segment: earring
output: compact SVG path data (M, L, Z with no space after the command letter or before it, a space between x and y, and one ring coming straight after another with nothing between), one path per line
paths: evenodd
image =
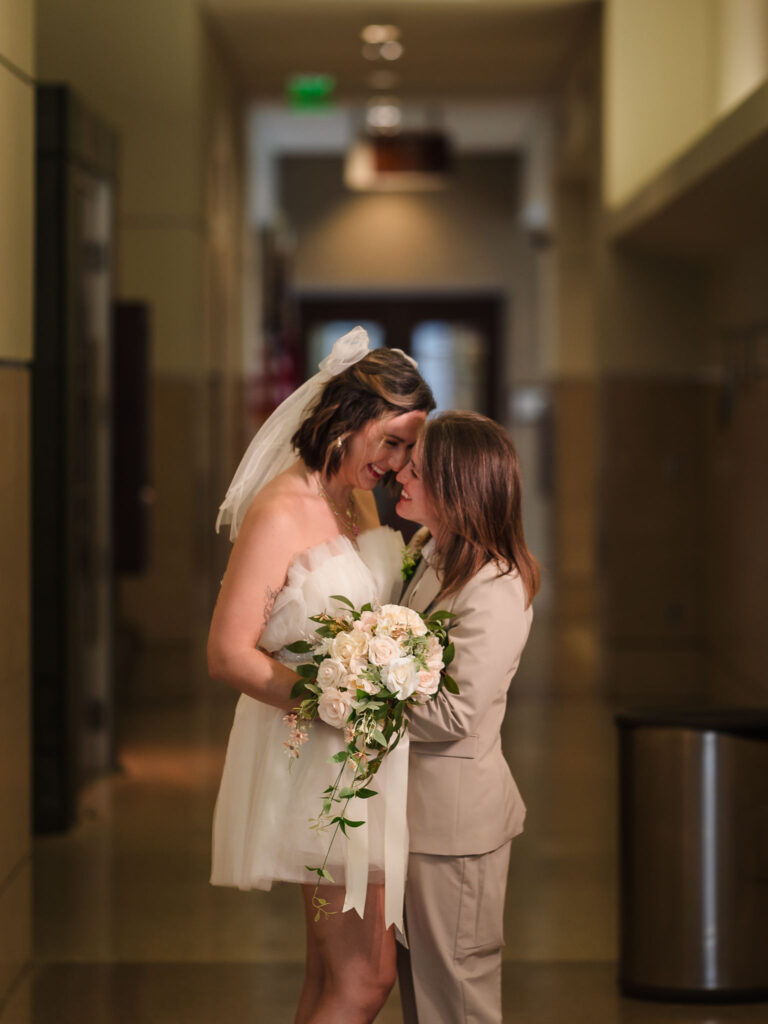
M337 437L336 446L337 449L341 449L343 445L343 441L341 436Z

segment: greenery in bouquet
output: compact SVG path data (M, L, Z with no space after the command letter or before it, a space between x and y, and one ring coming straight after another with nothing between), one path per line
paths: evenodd
M389 604L375 610L369 603L357 610L345 596L333 596L345 609L337 615L323 614L311 618L318 624L313 640L302 640L287 646L289 651L309 658L295 667L301 678L294 687L291 696L300 702L294 712L286 717L291 735L284 743L291 758L297 757L315 718L344 731L345 746L331 759L340 766L334 782L322 793L322 810L311 826L321 830L333 829L322 866L306 868L318 875L318 881L334 881L327 867L328 857L339 829L347 837L347 830L364 824L347 816L348 805L353 798L368 799L377 795L369 784L387 755L397 746L407 727L406 708L429 702L444 688L458 695L458 687L446 670L455 655L445 625L451 613L437 610L426 616L404 606ZM328 913L327 902L315 891L313 901L318 917Z

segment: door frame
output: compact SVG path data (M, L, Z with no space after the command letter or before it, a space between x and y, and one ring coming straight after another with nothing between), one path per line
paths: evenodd
M299 364L303 371L306 364L307 341L311 328L318 323L335 319L351 321L376 320L384 325L388 344L409 353L411 330L416 323L429 319L458 320L469 323L478 328L488 343L485 389L487 415L496 420L503 411L504 369L501 364L502 340L506 319L507 296L500 291L454 292L426 291L348 292L325 291L321 292L295 292L294 297L298 320Z

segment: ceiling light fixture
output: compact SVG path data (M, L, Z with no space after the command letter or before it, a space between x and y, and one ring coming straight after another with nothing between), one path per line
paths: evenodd
M361 31L361 37L365 43L377 45L391 41L396 40L400 38L400 30L396 25L370 24Z
M402 119L401 109L397 100L391 97L377 97L369 102L366 117L366 124L371 131L386 133L393 133L399 130Z
M397 60L403 55L404 49L402 44L395 40L391 40L382 43L379 49L381 58L388 61L393 61Z
M405 132L393 135L381 134L364 136L349 150L345 164L344 178L346 186L356 191L410 191L433 190L445 187L452 168L452 154L447 134L437 131Z

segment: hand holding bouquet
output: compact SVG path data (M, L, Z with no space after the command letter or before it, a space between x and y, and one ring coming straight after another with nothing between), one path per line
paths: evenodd
M332 759L340 765L336 781L323 792L322 810L313 827L324 829L335 826L322 867L307 867L321 879L334 882L325 865L337 832L363 825L345 816L351 798L369 799L377 794L367 784L378 770L385 756L398 744L406 728L405 708L426 703L444 687L454 694L459 692L455 682L446 672L454 653L444 624L451 614L440 610L425 616L407 607L389 604L375 610L369 603L358 611L346 597L333 595L347 610L337 615L321 614L312 618L318 625L314 641L298 641L286 648L294 654L309 655L311 659L295 668L302 678L294 687L291 696L300 701L296 710L286 718L292 734L285 744L290 756L297 757L312 721L318 717L330 726L344 730L345 746ZM326 911L327 902L316 892L313 901L318 916ZM334 814L334 804L341 806Z

